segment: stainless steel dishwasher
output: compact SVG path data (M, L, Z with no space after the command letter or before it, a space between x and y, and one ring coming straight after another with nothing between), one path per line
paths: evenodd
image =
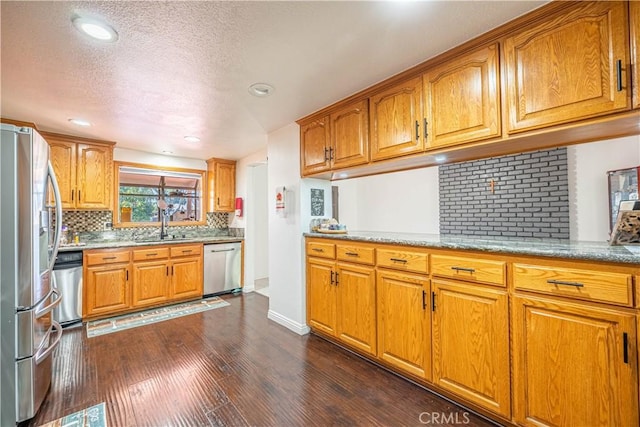
M214 295L238 291L241 289L241 260L242 256L241 249L242 245L241 242L210 244L204 246L204 296Z

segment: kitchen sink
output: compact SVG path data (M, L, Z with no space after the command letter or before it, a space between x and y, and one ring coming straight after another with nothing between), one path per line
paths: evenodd
M133 240L136 243L140 243L161 242L169 242L176 241L191 240L194 238L193 237L174 235L170 235L161 240L159 236L158 236L146 238L137 238Z

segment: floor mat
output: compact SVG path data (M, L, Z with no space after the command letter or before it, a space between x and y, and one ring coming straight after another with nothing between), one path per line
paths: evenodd
M87 322L87 337L93 337L155 323L191 314L222 307L229 306L229 303L217 297L210 298L162 307L106 319Z
M42 425L39 427L107 427L105 413L105 402L93 406L74 413L50 422Z

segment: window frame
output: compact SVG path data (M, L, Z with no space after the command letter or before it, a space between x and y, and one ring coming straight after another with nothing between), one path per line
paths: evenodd
M120 211L120 167L130 167L161 172L171 172L192 173L200 176L201 188L200 207L201 205L202 216L201 220L195 221L169 221L168 226L201 226L207 224L207 213L206 198L208 193L207 188L207 184L206 170L202 170L173 167L162 167L146 164L117 161L114 161L114 204L112 212L112 223L114 228L161 227L160 221L154 222L120 222Z

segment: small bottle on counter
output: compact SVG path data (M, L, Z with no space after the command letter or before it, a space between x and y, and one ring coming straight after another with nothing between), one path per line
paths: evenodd
M80 242L79 238L79 234L78 232L74 232L73 235L73 243L75 244L79 244Z

